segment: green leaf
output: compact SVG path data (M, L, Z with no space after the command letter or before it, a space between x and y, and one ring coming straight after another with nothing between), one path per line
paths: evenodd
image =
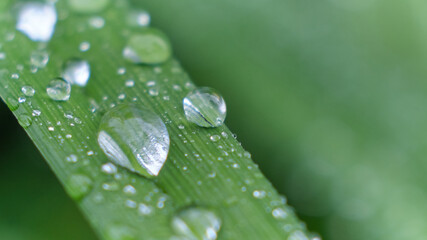
M226 126L211 129L201 128L187 121L182 110L182 100L195 86L176 60L170 59L159 65L136 65L125 60L121 54L131 34L145 30L128 26L126 18L130 11L126 1L115 1L106 10L95 15L74 14L63 0L56 4L59 18L53 37L48 43L33 42L25 35L15 29L15 17L9 9L12 4L2 9L0 17L5 25L0 29L1 39L5 39L0 50L6 56L0 62L0 96L6 102L62 183L70 196L74 198L101 238L106 239L169 239L176 234L171 226L173 218L183 209L193 206L210 209L218 215L222 223L219 233L219 239L305 239L305 229L285 201L264 177L250 158L250 154L244 150ZM107 171L109 161L97 144L98 126L102 117L110 108L127 102L149 109L159 115L165 123L171 139L171 144L168 159L157 178L150 180L120 167L113 171ZM77 58L88 61L91 68L90 80L84 88L73 84L70 100L66 101L54 101L47 96L46 87L51 80L61 76L63 66L68 60ZM32 53L44 49L50 55L46 67L33 68L30 60ZM34 96L26 96L22 91L22 86L31 86L35 91ZM93 24L94 17L102 17L106 24Z

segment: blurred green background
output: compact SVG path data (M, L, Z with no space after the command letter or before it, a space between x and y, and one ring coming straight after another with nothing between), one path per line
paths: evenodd
M425 240L427 235L427 179L425 175L427 168L426 106L427 98L427 2L422 0L221 0L211 1L181 0L177 1L133 0L134 4L148 10L152 14L153 25L164 30L171 38L175 53L196 84L214 87L224 94L228 108L227 125L237 134L239 139L280 193L286 195L290 203L312 231L320 232L324 240L402 240ZM73 203L68 199L37 151L3 104L0 111L1 130L0 161L0 233L1 239L94 239L94 235Z

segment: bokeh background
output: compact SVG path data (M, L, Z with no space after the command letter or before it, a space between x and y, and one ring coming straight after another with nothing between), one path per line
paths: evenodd
M227 101L228 115L226 122L279 192L285 195L298 214L307 224L309 229L320 233L325 240L395 240L400 239L425 240L427 235L427 179L425 175L427 168L427 108L427 2L423 0L219 0L212 1L184 0L175 1L133 0L134 4L147 10L152 14L153 25L164 30L171 38L175 53L196 84L211 86L221 91ZM74 204L68 198L42 158L2 102L0 112L0 239L95 239L94 235Z

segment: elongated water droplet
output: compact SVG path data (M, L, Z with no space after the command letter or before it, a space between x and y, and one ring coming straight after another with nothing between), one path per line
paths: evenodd
M73 198L77 200L81 199L91 191L93 184L92 180L87 176L82 174L74 174L70 176L65 185L67 191L69 195Z
M123 51L124 58L134 63L155 64L162 63L170 58L172 53L171 46L168 39L163 33L156 29L145 29L138 33L131 36L126 46Z
M70 97L71 91L71 87L70 83L65 80L61 78L56 78L50 82L46 89L48 96L52 99L56 101L67 101Z
M34 88L33 88L30 86L23 86L21 89L22 93L26 96L30 97L34 96L35 92Z
M19 105L18 101L13 98L9 97L6 102L10 110L13 111L17 110L19 107Z
M29 115L23 114L20 115L19 114L17 118L19 123L24 129L25 129L31 126L32 122L32 118Z
M183 103L184 110L187 120L196 124L202 127L217 127L222 125L225 119L226 115L226 105L224 100L222 96L213 89L208 87L202 87L196 89L192 91L184 98Z
M107 112L103 117L99 129L98 142L105 154L113 161L119 165L127 168L144 176L149 177L157 176L166 161L169 149L170 141L168 132L166 127L162 120L155 114L147 109L143 108L138 108L132 105L120 105Z
M89 0L91 1L83 0L68 0L68 4L71 9L76 12L88 14L89 13L94 13L99 12L103 10L109 5L110 1L111 0Z
M64 79L68 81L69 83L74 84L81 86L86 86L87 83L90 77L90 66L88 62L84 60L78 59L71 59L64 64L62 75Z
M50 40L54 32L56 21L57 23L57 14L55 9L53 5L35 2L31 2L23 5L20 9L18 14L18 18L16 26L16 29L23 33L33 41L40 41L45 42Z
M172 223L172 227L176 234L179 236L189 240L213 240L217 239L217 236L221 226L221 221L219 217L212 211L204 208L196 207L192 207L179 212L178 214L173 217Z

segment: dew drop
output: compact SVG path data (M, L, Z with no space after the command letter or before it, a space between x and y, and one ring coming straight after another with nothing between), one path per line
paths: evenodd
M53 34L55 29L55 25L57 21L57 14L55 9L52 4L47 4L35 2L31 2L23 5L20 9L18 14L18 18L16 26L16 29L23 33L33 41L40 41L45 42L50 40Z
M65 185L67 191L70 196L75 199L79 200L81 199L91 191L93 183L91 179L87 176L82 174L74 174L69 177L69 178Z
M34 51L33 51L30 58L30 62L33 68L44 68L47 64L49 60L49 55L47 51L43 50L36 50Z
M73 59L69 60L64 64L63 69L62 75L65 80L72 84L76 84L76 85L84 87L87 83L90 77L91 72L89 63L87 61L79 59Z
M109 174L113 174L117 173L117 168L114 164L110 163L107 163L102 165L101 170L105 173Z
M66 156L66 161L72 163L76 163L78 160L77 156L73 154L69 155L67 158ZM49 127L52 128L53 130L53 127Z
M136 34L132 35L123 51L124 58L131 62L135 63L154 64L158 64L164 62L170 58L172 53L171 46L168 39L163 33L156 29L146 29Z
M71 92L71 87L70 83L65 80L61 78L58 78L51 80L47 87L46 90L47 93L50 98L56 101L66 101L70 98Z
M126 185L123 189L123 191L125 194L132 195L136 194L136 190L134 186L130 185Z
M105 22L104 18L97 16L95 17L93 17L89 19L89 22L90 26L96 29L100 29L104 27L105 23Z
M152 213L152 207L149 206L143 203L140 203L138 206L138 212L142 215L148 215Z
M176 234L180 237L185 239L198 240L213 240L217 239L217 236L221 226L221 221L219 217L212 211L204 208L196 207L192 207L181 211L173 217L172 222L172 227Z
M196 124L202 127L217 127L222 125L225 119L226 115L226 105L224 100L221 95L211 88L206 87L202 87L196 89L192 91L184 98L183 103L184 110L187 120Z
M32 112L32 116L37 117L35 116L40 116L41 115L41 111L39 110L33 110Z
M162 120L155 114L149 110L144 108L138 108L132 105L123 104L116 107L107 112L103 117L99 129L98 138L98 142L101 148L110 159L119 165L147 177L157 176L166 161L169 150L170 141L168 132L166 127Z
M83 0L68 0L68 4L70 8L71 9L76 12L86 14L99 12L103 10L109 5L110 1L111 0L89 0L91 1Z
M253 197L260 199L264 198L266 196L266 192L262 190L254 190L252 196L253 194Z
M210 135L210 140L214 142L216 142L222 138L218 135L212 135L211 137Z
M277 219L284 219L288 216L287 215L286 211L282 208L275 208L272 212L273 217Z
M30 86L23 86L21 89L22 92L25 96L30 97L34 96L35 92L34 88L33 88Z
M32 118L26 114L20 114L22 115L18 115L17 119L18 119L19 124L25 129L26 129L31 126L32 122Z
M18 103L22 103L26 102L26 98L24 97L19 97L18 99Z
M85 52L89 50L90 48L90 43L86 42L82 42L79 46L79 50L82 52Z
M10 97L7 100L7 104L10 110L13 111L17 110L19 108L19 104L18 101Z

